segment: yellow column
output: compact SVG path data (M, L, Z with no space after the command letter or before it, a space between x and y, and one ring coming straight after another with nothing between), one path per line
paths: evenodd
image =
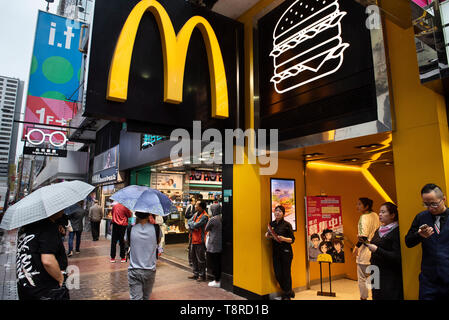
M248 164L247 150L245 147L245 164L234 165L233 178L233 239L234 261L233 281L235 286L259 295L264 295L272 292L273 288L267 288L266 283L271 271L271 266L267 261L266 249L267 243L264 239L264 233L266 229L266 213L262 213L262 194L261 190L262 182L259 172L259 165L253 164ZM273 0L265 0L260 2L243 15L238 20L244 24L245 75L245 129L254 128L254 102L253 27L253 16ZM251 138L250 145L255 141Z
M387 20L386 27L394 103L395 127L393 134L393 148L395 168L395 174L399 212L399 220L401 239L403 278L405 299L417 299L419 286L418 276L420 271L421 255L421 246L410 249L405 246L404 238L416 214L423 210L420 192L423 185L431 182L441 186L447 193L449 178L448 149L449 136L445 101L444 97L427 88L420 83L414 38L412 28L405 30Z

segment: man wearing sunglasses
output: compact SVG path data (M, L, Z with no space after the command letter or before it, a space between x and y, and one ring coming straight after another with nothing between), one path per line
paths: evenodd
M419 300L426 300L449 299L449 223L446 223L449 211L445 204L446 199L440 187L434 184L427 184L422 188L421 193L423 205L427 210L420 212L415 218L405 238L405 242L407 247L411 248L421 243L422 247L422 255L421 272L419 276Z

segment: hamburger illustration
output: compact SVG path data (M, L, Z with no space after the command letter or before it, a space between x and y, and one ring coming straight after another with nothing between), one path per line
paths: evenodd
M274 74L270 81L274 83L275 90L279 93L283 93L324 77L337 71L342 66L344 50L350 45L343 42L341 36L341 20L347 13L340 11L338 0L297 0L286 10L279 20L274 30L273 37L273 49L270 54L274 60Z

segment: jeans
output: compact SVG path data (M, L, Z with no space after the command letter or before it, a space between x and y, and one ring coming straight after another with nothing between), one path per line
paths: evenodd
M76 251L79 252L80 250L81 237L82 231L74 231L69 233L68 246L68 251L69 253L73 251L73 241L75 234L76 236Z
M128 278L130 294L130 300L148 300L152 291L153 285L155 280L156 270L138 269L128 269Z

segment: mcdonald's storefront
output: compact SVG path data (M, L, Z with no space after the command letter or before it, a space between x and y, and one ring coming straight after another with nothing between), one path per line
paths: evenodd
M276 181L293 181L289 207L296 239L293 245L292 281L297 293L320 282L320 270L317 262L309 261L310 235L330 228L344 243L344 260L332 265L332 280L357 280L356 265L350 250L357 238L358 213L355 208L358 197L368 197L374 200L374 209L377 213L382 202L390 201L398 204L405 299L417 299L421 248L407 249L404 243L404 237L416 213L421 211L420 188L431 181L448 191L449 173L445 160L449 139L444 92L423 85L420 79L411 12L402 0L390 7L381 4L379 25L368 28L366 7L356 0L258 1L232 19L211 10L193 5L185 1L125 0L112 3L97 1L91 37L88 83L84 116L126 123L127 132L169 136L174 129L183 129L193 136L193 121L201 121L202 130L217 129L223 136L225 129L278 129L277 171L269 174L260 174L267 165L262 163L222 164L222 189L228 191L228 201L223 201L223 288L250 298L262 299L271 297L280 291L274 275L271 259L271 243L264 238L277 189L272 187ZM321 222L314 225L305 202L314 197L338 199L339 222ZM245 147L245 160L251 156Z

